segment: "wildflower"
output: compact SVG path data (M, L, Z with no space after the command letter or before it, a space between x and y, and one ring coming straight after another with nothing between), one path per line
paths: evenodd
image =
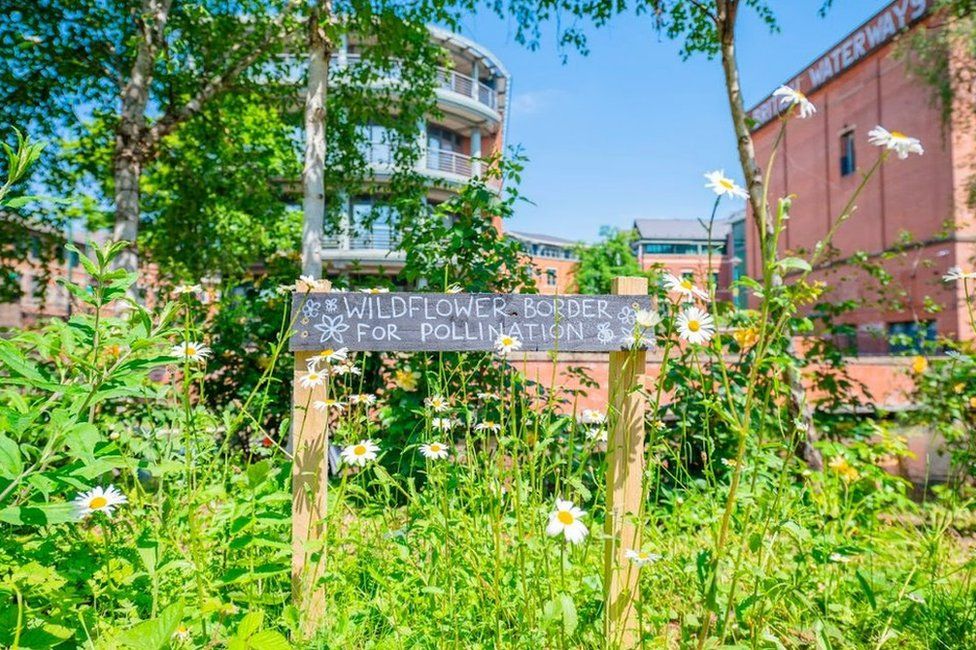
M114 358L120 357L124 349L122 345L117 343L116 343L106 345L103 349L103 352L107 357Z
M341 455L343 462L350 465L356 465L362 467L368 462L376 459L379 448L372 440L366 439L356 444L347 446L342 450Z
M969 401L969 405L970 409L976 409L976 396L972 397L970 397Z
M914 374L921 374L925 373L928 368L928 363L927 359L923 356L919 355L914 358L911 365L911 369Z
M804 93L784 85L773 92L773 96L780 98L780 105L784 108L788 107L799 106L799 118L807 118L816 112L816 107L809 100Z
M695 286L691 278L681 278L669 273L665 275L664 282L666 289L670 292L675 292L692 298L697 297L703 299L707 299L709 294Z
M458 294L463 292L463 288L458 284L455 283L449 286L446 290L446 294Z
M601 411L594 409L583 409L580 414L579 419L580 423L586 425L603 425L606 421L606 415Z
M420 447L421 454L427 459L432 460L446 459L448 455L448 448L443 444L439 442L430 442L432 443L422 444Z
M906 595L907 599L917 604L924 605L926 602L923 596L915 592L912 592Z
M659 554L651 553L644 550L640 550L628 549L625 553L625 557L638 567L641 567L647 564L656 562L663 557Z
M397 370L394 375L394 382L397 387L405 391L410 392L416 391L419 384L419 380L421 376L419 372L412 371L408 369L403 370Z
M586 437L591 440L602 443L608 442L608 433L606 429L593 427L586 430Z
M389 289L384 287L374 287L370 288L363 288L359 290L364 293L374 294L378 294L389 293Z
M647 329L653 329L662 321L660 314L654 310L640 309L635 312L635 323L640 327Z
M522 342L517 338L510 335L500 334L496 339L494 345L496 352L501 356L507 356L510 352L520 350L522 346Z
M441 431L449 431L460 423L454 418L432 418L431 424L434 429Z
M733 338L741 350L745 350L752 347L758 342L759 336L758 330L754 327L750 327L746 328L739 328L734 331L732 335Z
M851 558L840 553L835 552L829 555L828 559L832 562L837 563L846 563L850 562Z
M346 405L340 400L328 399L326 400L318 400L312 403L313 408L319 411L325 411L329 409L341 409Z
M488 431L494 433L498 433L501 429L501 424L490 420L483 420L474 427L476 431Z
M714 321L710 315L697 307L692 306L687 308L678 315L677 322L677 326L680 337L685 340L693 344L702 344L706 343L711 339L715 332Z
M837 473L844 482L851 482L856 480L859 476L857 469L850 465L845 457L840 455L833 458L828 464L828 465L833 471Z
M961 280L973 279L976 278L976 272L968 271L970 272L964 271L960 266L952 266L942 278L946 282L951 282Z
M720 459L722 464L731 469L738 467L738 463L735 459L724 458Z
M646 349L652 346L653 344L647 337L640 333L636 334L632 334L625 337L622 342L622 347L630 349Z
M424 399L424 404L433 411L438 413L447 411L450 407L450 401L445 397L437 395L433 395Z
M910 153L915 153L921 155L925 152L918 139L910 137L903 133L898 131L894 131L890 132L879 125L870 130L868 134L870 143L891 150L895 151L900 159L906 159Z
M704 174L708 182L705 186L712 190L719 196L727 196L741 198L748 198L748 194L743 188L739 186L732 180L725 176L724 170L718 170Z
M179 624L172 634L173 639L179 642L188 641L191 637L191 630L185 625Z
M340 377L347 374L356 375L361 375L362 371L360 367L355 364L355 362L350 359L346 359L332 367L332 373Z
M368 394L358 394L350 395L348 400L351 405L361 405L370 406L374 405L377 401L376 395L366 393Z
M306 292L315 290L322 291L331 291L331 282L324 279L317 279L310 275L301 275L297 283L293 286L282 287L287 291L297 290Z
M203 291L201 284L195 284L191 285L181 284L174 288L173 293L176 295L188 295L197 293Z
M566 540L575 544L581 543L588 534L588 529L580 520L587 514L572 503L574 502L556 499L556 509L549 516L549 521L546 531L549 536L556 536L563 534Z
M501 396L496 392L478 392L476 395L477 399L484 401L497 401L501 399Z
M105 488L98 486L88 491L78 494L72 502L77 509L79 518L83 519L96 512L101 512L110 517L113 513L115 507L127 502L127 497L112 484Z
M342 362L347 360L348 348L345 347L336 349L329 348L321 351L310 359L310 363L316 364L321 363L332 364Z
M299 383L302 388L310 389L323 384L327 375L310 366L309 371L300 377Z
M203 361L210 356L211 352L210 348L197 342L186 341L181 344L175 345L171 348L171 355L179 358L185 360L198 362Z

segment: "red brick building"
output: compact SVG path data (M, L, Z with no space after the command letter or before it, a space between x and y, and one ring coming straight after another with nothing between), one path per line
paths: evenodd
M856 347L861 353L883 353L913 348L921 340L943 336L972 338L960 285L942 282L942 275L952 266L970 267L975 252L976 228L967 198L973 175L974 138L964 115L973 115L970 101L955 107L948 123L944 123L930 87L910 72L910 65L896 49L896 40L921 25L938 30L941 17L932 13L933 0L896 0L840 41L785 84L806 94L818 109L810 118L789 120L771 175L770 199L795 194L782 250L807 255L833 226L867 170L874 164L882 150L868 142L868 132L877 125L920 139L926 152L900 160L892 156L861 194L853 217L839 227L833 242L835 254L813 274L833 287L825 299L837 304L851 299L860 305L842 319L857 326ZM759 165L767 163L781 122L777 118L777 98L770 96L751 110ZM752 277L760 275L757 236L751 224L747 231L747 270ZM855 261L863 259L891 274L891 282L884 287Z
M579 259L575 250L580 242L547 235L509 231L504 234L520 243L533 268L537 288L540 294L566 294L575 292L575 274Z

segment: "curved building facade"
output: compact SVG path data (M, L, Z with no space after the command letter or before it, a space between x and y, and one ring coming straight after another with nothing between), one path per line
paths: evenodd
M501 152L504 146L506 118L511 82L509 74L499 59L486 48L464 37L436 27L429 27L431 38L448 53L452 66L438 68L436 89L437 115L428 115L421 128L422 148L415 169L430 180L426 199L433 204L452 198L457 189L482 172L479 160ZM404 253L399 251L395 212L383 206L381 197L362 195L344 198L339 228L324 238L321 253L323 273L352 272L393 274L404 264ZM381 127L368 126L367 131L366 156L379 183L391 172L390 150ZM337 55L337 66L353 65L358 57L358 45L345 41Z

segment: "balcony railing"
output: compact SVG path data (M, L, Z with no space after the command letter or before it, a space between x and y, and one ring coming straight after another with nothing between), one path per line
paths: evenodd
M370 250L389 251L396 250L399 246L399 239L393 229L386 225L380 224L374 224L369 230L359 230L350 236L340 235L333 235L323 238L322 248L330 250Z
M469 178L473 176L473 166L471 158L465 154L449 151L431 149L427 151L426 158L426 165L429 170L444 172L453 174Z
M493 110L498 110L498 96L496 91L490 86L467 75L448 69L438 67L437 72L438 87L469 97ZM346 66L354 66L360 63L361 59L358 55L346 55ZM400 79L399 64L395 63L392 70L387 72L388 77L392 79ZM338 67L341 59L337 56L333 56L332 63Z

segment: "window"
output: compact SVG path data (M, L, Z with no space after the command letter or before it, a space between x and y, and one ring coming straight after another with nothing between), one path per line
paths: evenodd
M937 335L936 321L930 320L928 321L913 321L888 323L887 330L889 345L889 352L893 354L907 354L923 352L931 352Z
M682 243L660 242L643 243L644 254L657 255L707 255L709 246L705 243ZM713 254L724 254L726 246L722 243L712 242L711 246Z
M549 286L557 286L557 270L554 268L546 268L546 284Z
M856 170L855 145L854 130L845 131L841 136L840 147L841 151L840 166L841 176L847 176L854 173Z

